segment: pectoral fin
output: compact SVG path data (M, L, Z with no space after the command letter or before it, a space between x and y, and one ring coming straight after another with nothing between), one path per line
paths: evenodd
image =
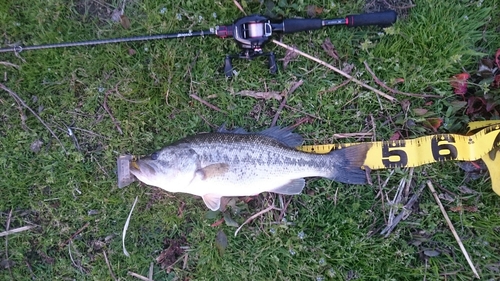
M285 195L291 195L300 194L302 191L305 185L305 180L303 179L293 179L288 183L284 185L269 191L272 192Z
M215 163L217 164L212 164L197 170L196 172L201 178L203 180L221 175L225 173L229 170L229 165L225 163Z
M205 194L202 198L207 207L213 211L215 211L219 210L221 203L221 196L220 196L216 194Z

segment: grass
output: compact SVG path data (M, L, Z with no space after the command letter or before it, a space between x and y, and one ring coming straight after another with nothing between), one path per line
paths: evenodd
M275 100L258 100L231 94L243 90L283 90L302 78L305 82L290 97L277 123L284 126L291 125L308 114L317 117L297 128L309 144L361 141L356 139L336 140L331 137L334 133L374 132L376 139L387 139L397 131L407 132L410 138L434 133L420 125L408 126L409 122L419 120L412 110L425 107L447 122L438 132L449 132L448 128L463 128L468 119L461 110L446 113L455 98L448 78L465 70L474 72L480 57L493 54L499 46L498 1L440 1L422 0L394 25L383 32L376 27L350 29L339 27L283 36L283 41L321 59L342 67L321 49L324 38L330 38L343 62L353 63L356 77L376 86L363 64L367 62L381 80L402 91L440 95L439 100L396 95L399 100L408 100L409 110L402 115L400 103L391 103L351 82L335 92L319 93L343 82L344 78L302 57L296 59L274 76L268 75L265 59L233 62L239 75L227 80L221 71L224 55L239 51L233 41L206 37L21 52L20 57L2 52L0 61L19 65L19 69L0 64L2 83L18 94L58 135L68 153L63 153L62 147L30 112L22 108L5 92L0 93L0 211L1 231L15 228L31 224L38 225L34 229L0 238L0 280L52 279L113 280L106 263L105 252L115 277L133 281L128 271L147 276L150 263L154 263L154 280L457 280L471 280L473 275L430 193L425 189L416 209L387 239L378 234L385 225L388 208L387 200L377 197L379 183L369 186L348 186L323 180L310 180L303 195L284 198L290 202L282 218L279 211L267 213L247 225L234 237L235 228L224 224L211 227L223 214L209 214L199 198L181 194L168 194L147 186L134 184L124 189L116 188L115 159L123 153L148 154L184 136L211 130L222 123L258 131L269 126L279 105ZM121 4L116 1L79 0L21 1L0 5L1 46L15 42L28 45L206 29L218 24L229 23L242 15L231 1L126 1L125 13L132 23L129 30L110 20L110 12ZM500 269L499 197L493 193L487 175L472 180L455 163L447 162L415 168L415 186L428 179L457 195L444 207L477 206L477 212L448 212L483 280L494 280ZM363 11L364 1L299 1L295 5L281 0L274 9L288 17L305 16L306 5L325 7L321 17L332 18ZM240 224L253 214L267 207L274 195L264 194L247 204L238 202L239 212L230 216ZM168 270L154 260L175 241L189 248L171 259L181 259ZM135 196L139 197L125 241L130 259L122 254L120 234ZM381 191L391 197L400 179L408 176L408 171L398 169ZM227 234L228 244L223 255L219 254L215 237L220 230ZM247 13L264 13L266 8L257 1L243 1ZM225 113L215 111L190 98L189 94L195 94L222 109ZM270 43L267 48L283 58L286 51ZM65 126L71 126L80 146L78 151ZM465 185L478 194L462 194L457 187ZM104 107L105 103L119 124L122 135ZM383 182L391 171L374 172ZM34 152L29 146L41 140L40 151ZM424 255L424 251L437 251L437 256Z

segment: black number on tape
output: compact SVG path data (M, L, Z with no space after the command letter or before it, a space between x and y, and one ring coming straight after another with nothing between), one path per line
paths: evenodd
M408 157L405 151L397 148L405 147L405 142L399 141L384 141L382 148L382 162L386 168L403 167L407 165L408 161ZM389 157L393 157L392 159Z
M439 161L453 160L457 158L457 148L451 143L455 143L455 137L448 135L438 135L433 137L431 143L431 148L434 160ZM440 143L441 142L448 142L446 143Z

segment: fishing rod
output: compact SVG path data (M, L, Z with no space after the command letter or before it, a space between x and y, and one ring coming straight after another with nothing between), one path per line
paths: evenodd
M26 46L17 46L5 48L0 48L0 53L7 52L12 52L19 53L23 51L56 48L97 45L106 44L127 42L183 38L201 36L210 36L214 35L221 38L233 38L241 49L240 54L226 55L224 62L224 72L227 77L231 77L233 73L232 59L237 58L251 60L260 56L264 56L268 57L268 65L271 75L277 72L276 58L273 52L263 52L263 46L270 40L274 32L286 34L304 31L317 30L329 26L344 25L350 27L373 25L387 26L393 24L397 18L397 13L392 10L381 12L349 15L344 18L326 19L285 19L281 21L275 21L268 17L261 15L251 15L242 17L236 20L230 25L222 25L202 31L191 31L175 33L106 39L75 42L71 42Z

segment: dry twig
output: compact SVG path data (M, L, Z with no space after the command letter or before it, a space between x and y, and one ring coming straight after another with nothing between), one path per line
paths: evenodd
M152 262L151 261L149 270L148 274L148 278L151 280L153 279L153 275L154 271L153 272L154 268L154 263Z
M217 111L222 113L226 114L228 113L222 110L216 106L213 105L202 99L198 96L195 94L190 94L189 96L205 105L210 108Z
M9 214L7 218L5 229L7 231L9 231L10 227L11 217L12 219L12 214L13 210L11 209L10 208ZM5 260L9 261L8 244L8 236L6 236L5 241ZM9 272L10 275L12 280L14 280L11 269L10 265L8 268Z
M283 100L282 100L278 109L272 121L271 126L271 127L275 126L281 112L287 101L289 95L293 93L297 88L303 84L303 80L302 79L292 85L290 89L283 94Z
M68 249L69 255L73 265L83 273L87 271L81 266L81 260L78 261L78 264L73 257L71 249L71 244L72 246L71 240L68 245ZM81 254L76 250L78 254L82 255Z
M130 271L128 271L128 273L129 275L141 280L146 281L153 281L153 280L149 278L138 274Z
M364 63L365 67L377 84L394 94L398 94L415 97L426 97L424 98L430 97L439 98L442 96L437 95L419 94L402 92L400 91L389 87L377 77L368 65L366 61L362 62Z
M109 261L105 250L104 249L103 253L105 260L106 263L108 267L110 274L113 279L117 281L118 280L114 274L112 270L111 265Z
M31 225L27 225L29 226L25 226L0 232L0 237L7 236L16 233L22 232L36 227L37 226Z
M272 210L280 210L274 206L274 204L265 209L253 215L246 220L243 224L239 226L235 232L235 236L237 236L237 234L242 227L251 221L260 216Z
M316 116L312 114L307 113L303 111L287 105L285 103L284 107L286 107L286 108L294 111L297 112L301 113L314 119L320 120L323 121L328 121L318 116Z
M1 66L2 65L14 67L14 68L19 69L19 66L15 64L7 62L0 61Z
M234 0L233 1L233 2L240 11L246 16L247 14L244 10L242 6L240 5L238 1Z
M60 144L64 152L67 153L66 149L65 149L63 144L57 136L53 131L34 110L29 107L20 97L19 95L18 95L14 92L1 83L0 84L0 88L4 90L9 93L14 100L18 103L20 103L23 107L27 109L43 124L52 135Z
M289 46L283 43L276 40L272 39L272 42L282 47L293 51L326 67L338 73L356 83L367 89L368 89L385 98L392 102L397 101L397 99L376 89L357 79L348 74L341 70L321 60L301 51L295 48Z
M109 115L110 116L118 131L122 136L123 134L123 132L119 124L112 114L110 109L109 108L107 104L107 99L110 92L115 90L111 89L113 90L108 90L105 94L104 98L103 107Z
M393 219L390 219L391 223L386 226L381 232L382 235L386 234L385 235L384 237L388 237L392 231L397 225L400 221L406 219L411 212L411 209L413 205L418 199L420 195L425 187L425 184L422 184L420 188L417 191L408 201L402 208L402 209L398 215ZM391 210L392 212L392 208L391 206Z
M325 94L323 93L333 92L339 89L340 88L344 87L346 85L350 82L351 82L351 79L346 79L346 80L341 83L342 84L336 85L326 90L319 92L319 94Z
M464 246L453 225L446 212L432 183L429 179L427 182L427 186L428 186L440 209L449 227L459 246L474 274L477 279L481 279L467 251Z
M88 221L85 225L78 230L67 240L59 245L59 249L62 249L65 245L69 243L80 233L86 228L88 227L90 223Z

